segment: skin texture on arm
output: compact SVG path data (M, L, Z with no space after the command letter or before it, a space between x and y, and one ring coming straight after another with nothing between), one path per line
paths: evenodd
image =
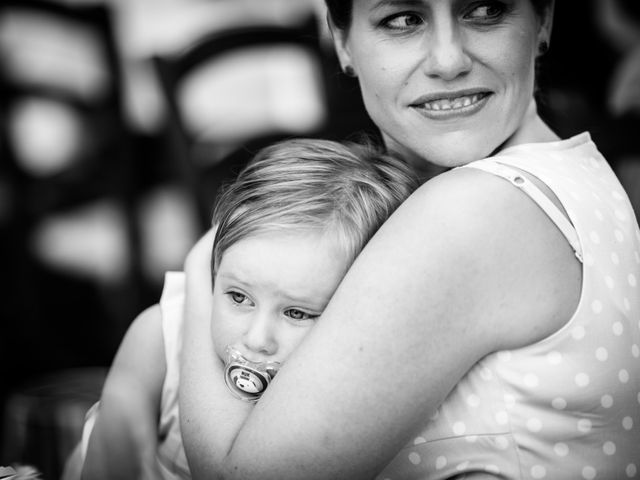
M305 479L371 478L381 471L432 414L463 375L481 358L491 352L530 344L553 333L569 319L579 299L580 268L563 236L533 202L506 182L480 171L456 170L429 181L398 209L368 244L345 277L316 326L288 360L249 416L241 404L228 397L221 411L235 419L225 424L223 436L216 429L225 419L212 410L197 407L210 404L209 397L221 401L222 372L211 375L212 355L204 318L196 318L208 307L191 307L187 350L181 394L183 436L194 478L204 478L215 470L220 478ZM187 263L187 275L196 275ZM197 301L188 293L188 302Z
M214 350L210 334L210 329L212 286L210 268L212 247L216 229L212 229L201 238L190 252L185 262L185 267L187 286L186 291L185 314L194 322L185 322L184 343L188 348L183 349L183 357L179 398L181 430L186 429L194 435L183 436L185 451L193 478L218 478L219 468L231 443L254 406L232 397L223 380L223 365ZM203 375L212 380L201 384L198 375ZM184 375L188 376L187 385L184 387ZM186 416L182 413L185 408L189 412ZM210 441L202 442L200 438L206 438ZM215 433L209 437L209 431Z
M87 455L82 474L82 480L115 479L146 479L161 478L157 469L155 457L158 433L157 429L161 390L166 370L160 308L157 304L141 313L134 321L127 332L116 355L103 389L98 416L90 438Z

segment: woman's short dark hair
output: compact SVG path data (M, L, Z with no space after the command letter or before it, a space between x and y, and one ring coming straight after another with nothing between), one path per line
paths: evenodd
M342 30L347 30L351 24L352 14L353 0L325 0L329 15L331 20L336 27ZM530 0L536 12L540 16L542 16L547 8L552 4L553 0Z

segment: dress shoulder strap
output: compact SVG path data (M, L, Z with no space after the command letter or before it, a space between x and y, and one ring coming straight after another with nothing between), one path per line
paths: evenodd
M576 231L574 227L564 214L538 187L524 176L516 169L500 163L486 159L477 161L464 166L466 168L476 168L495 175L508 181L529 196L546 214L566 238L573 250L575 255L582 264L583 261L582 248Z

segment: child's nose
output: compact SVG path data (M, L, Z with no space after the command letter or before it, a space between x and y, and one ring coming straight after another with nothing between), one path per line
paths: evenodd
M243 339L245 345L250 351L264 355L272 355L276 353L278 347L275 334L276 325L274 320L269 315L263 314L255 314L251 320Z

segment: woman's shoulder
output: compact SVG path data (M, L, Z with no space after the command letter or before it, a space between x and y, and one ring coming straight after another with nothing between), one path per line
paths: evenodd
M435 249L434 255L417 255L417 261L432 262L436 257L449 259L449 264L442 268L462 268L473 273L476 286L468 294L481 296L503 304L505 316L492 318L494 328L512 328L500 348L513 348L529 344L558 330L572 314L578 302L580 291L580 266L565 238L539 207L510 182L481 170L464 168L451 170L425 183L401 208L406 222L411 225L410 234L420 236L424 249ZM542 295L547 298L546 302L538 302Z

